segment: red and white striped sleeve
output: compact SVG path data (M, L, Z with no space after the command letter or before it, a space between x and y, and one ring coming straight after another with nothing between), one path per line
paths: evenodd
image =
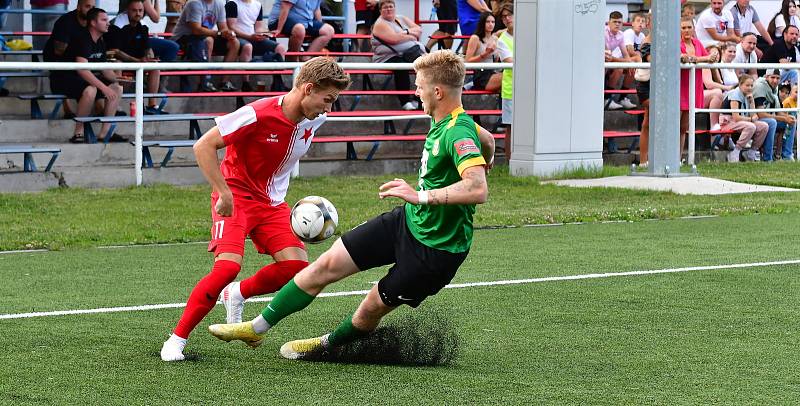
M257 117L255 110L252 106L246 105L226 115L215 118L216 125L223 139L226 146L233 144L244 138L256 129Z

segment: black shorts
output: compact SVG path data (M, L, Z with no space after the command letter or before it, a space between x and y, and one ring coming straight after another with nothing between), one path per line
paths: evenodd
M377 10L362 10L360 11L356 11L356 21L357 25L364 25L368 27L372 27L376 21L380 14Z
M637 81L636 86L637 96L639 103L643 103L644 101L649 100L650 94L650 81L645 82L641 82Z
M457 5L456 0L440 0L440 5L437 10L437 20L458 20ZM455 34L458 27L458 23L439 23L439 27L438 30L449 34Z
M82 78L76 74L64 74L60 75L50 75L50 87L53 94L64 94L68 99L80 100L81 97L85 89L91 85ZM95 100L105 98L103 92L98 89L95 96ZM98 79L102 82L107 85L112 83L102 76L98 76Z
M361 271L385 265L394 264L386 275L378 282L378 291L383 302L388 306L394 307L405 304L415 308L426 298L437 293L453 279L459 267L467 257L468 252L453 253L429 247L419 242L410 232L407 226L404 206L400 206L389 212L384 213L356 227L343 235L341 239L351 257Z

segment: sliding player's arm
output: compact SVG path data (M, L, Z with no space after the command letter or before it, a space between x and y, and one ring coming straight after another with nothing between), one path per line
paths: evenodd
M226 147L217 125L207 132L194 144L193 149L199 168L212 187L212 190L218 194L219 198L215 208L216 212L222 216L230 216L233 211L233 202L232 193L226 182L220 170L220 163L216 152L221 149Z
M490 170L493 166L494 162L495 148L495 140L493 134L487 130L480 126L476 124L477 131L479 139L481 146L481 153L484 158L486 162L486 171Z
M486 202L488 198L488 187L484 165L477 165L466 169L461 173L462 180L444 188L422 191L418 192L403 179L395 179L382 185L379 194L379 198L396 197L412 204L425 204L432 205L455 204L481 204ZM427 202L421 202L420 198L423 193L427 194Z

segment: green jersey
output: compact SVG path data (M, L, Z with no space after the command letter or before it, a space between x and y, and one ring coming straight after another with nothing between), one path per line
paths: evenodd
M418 190L430 190L443 188L460 181L462 172L469 167L486 164L481 152L476 123L465 113L464 108L460 107L438 122L432 122L430 131L426 137L419 174ZM475 211L475 205L415 205L407 203L405 207L408 228L418 241L429 247L454 253L466 252L471 246L473 231L473 215Z

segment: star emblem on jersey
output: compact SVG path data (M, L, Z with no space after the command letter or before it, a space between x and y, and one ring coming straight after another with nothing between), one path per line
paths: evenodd
M307 141L311 138L312 134L313 133L311 128L304 130L304 134L301 138L307 143L309 142Z
M278 134L272 133L270 134L270 138L277 138Z

